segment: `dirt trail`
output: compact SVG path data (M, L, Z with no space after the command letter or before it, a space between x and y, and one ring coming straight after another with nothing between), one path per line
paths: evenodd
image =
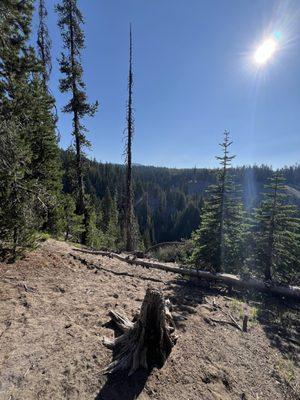
M100 270L92 269L74 258L72 254L80 255L71 245L49 239L38 249L13 265L0 264L0 400L61 399L146 400L150 399L167 400L268 400L299 399L300 387L299 350L299 310L296 304L291 309L275 306L265 299L247 305L251 317L249 334L242 333L231 325L214 322L210 319L225 320L224 316L206 304L214 300L231 313L240 321L246 304L239 299L222 296L220 291L209 290L165 272L130 265L114 259L82 253L81 257L99 266ZM111 353L102 344L103 336L114 336L114 331L107 325L109 309L115 309L132 317L140 306L148 285L160 288L171 302L178 329L179 339L165 366L160 370L154 370L149 374L143 371L130 378L123 376L104 377L101 372L111 359Z

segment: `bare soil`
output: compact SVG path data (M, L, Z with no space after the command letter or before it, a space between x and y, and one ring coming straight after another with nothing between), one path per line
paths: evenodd
M299 360L300 340L300 305L283 300L230 291L217 287L209 287L206 283L186 280L173 274L130 265L112 258L80 253L71 244L48 240L36 250L14 264L0 264L0 400L60 399L143 400L153 399L162 400L269 400L300 400L300 373ZM112 353L102 345L102 339L117 334L108 323L108 310L115 309L131 318L139 310L148 285L161 289L171 302L179 339L164 367L160 370L146 371L141 370L129 378L124 374L106 376L101 373L111 360ZM244 313L248 311L250 318L248 334L241 332L234 326L224 321L231 322L224 313L212 306L213 302L219 304L226 313L230 313L241 324ZM98 270L75 259L73 255L79 256L98 267Z

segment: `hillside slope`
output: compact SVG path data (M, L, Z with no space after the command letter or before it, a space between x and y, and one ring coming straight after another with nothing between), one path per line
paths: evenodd
M110 258L80 253L80 256L101 268L97 269L88 268L72 256L79 253L70 244L49 240L38 249L13 265L0 264L0 400L35 399L76 399L131 400L135 399L180 400L184 399L223 400L266 400L299 399L300 385L299 351L300 313L299 304L285 304L263 297L255 300L248 298L247 302L236 293L229 294L213 288L209 289L197 283L188 282L169 273L130 265ZM131 317L139 309L148 285L160 288L173 305L173 312L178 328L179 339L165 366L148 374L144 370L129 379L124 376L103 376L101 372L111 359L111 352L102 345L103 336L113 336L114 332L109 325L108 311L113 308ZM212 320L225 320L224 316L210 306L214 300L240 320L247 306L250 316L250 333L242 333L228 323L219 323Z

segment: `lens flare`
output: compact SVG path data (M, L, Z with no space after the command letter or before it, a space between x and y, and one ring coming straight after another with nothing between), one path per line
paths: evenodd
M277 49L278 45L278 44L276 40L272 38L268 38L258 47L254 55L254 60L257 64L262 65L268 62L273 56Z

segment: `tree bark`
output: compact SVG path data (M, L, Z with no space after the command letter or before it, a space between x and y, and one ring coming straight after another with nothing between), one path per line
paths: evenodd
M130 37L129 60L128 92L127 117L127 127L126 150L126 187L125 210L125 245L127 251L134 251L133 225L133 198L132 175L132 144L134 129L134 122L132 102L133 75L132 68L132 35L131 24L130 26Z
M140 259L132 258L128 256L124 256L110 252L102 251L93 251L73 248L75 251L79 251L83 253L96 254L103 256L113 257L130 264L144 266L142 267L157 269L189 276L199 278L205 279L209 281L218 282L225 285L257 290L263 292L265 292L281 296L288 296L300 300L300 287L288 285L286 286L281 285L271 282L264 282L254 278L250 278L244 279L236 275L221 273L212 273L212 272L188 268L188 266L170 265L156 262L146 261Z
M108 366L105 370L105 373L113 373L120 370L129 370L128 375L131 375L140 368L152 369L154 367L161 368L164 364L177 340L175 333L175 329L171 314L166 305L165 301L161 292L155 289L148 288L144 299L142 305L140 313L137 317L135 322L132 322L127 318L114 311L110 311L110 315L113 321L124 334L114 339L104 339L104 345L114 351L113 361Z

